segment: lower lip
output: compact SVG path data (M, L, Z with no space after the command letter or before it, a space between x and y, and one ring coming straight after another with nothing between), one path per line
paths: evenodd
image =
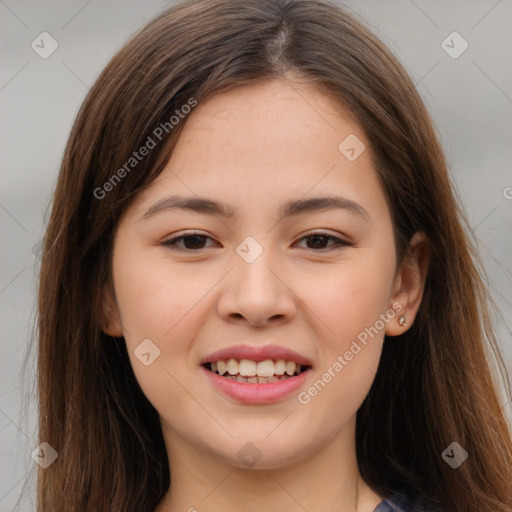
M241 383L224 377L207 369L202 366L202 370L206 373L206 376L213 385L222 392L232 398L240 402L256 404L267 404L276 402L297 390L305 381L311 369L306 370L301 373L278 382L264 384L256 383Z

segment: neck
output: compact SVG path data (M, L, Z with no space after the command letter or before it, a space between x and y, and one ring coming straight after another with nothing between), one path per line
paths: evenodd
M247 509L249 503L252 510L306 510L310 512L372 512L382 499L368 487L359 474L355 450L355 421L324 446L312 453L289 465L267 469L242 469L198 451L163 424L163 431L168 453L172 454L169 458L172 485L169 491L154 512L198 511L223 512Z

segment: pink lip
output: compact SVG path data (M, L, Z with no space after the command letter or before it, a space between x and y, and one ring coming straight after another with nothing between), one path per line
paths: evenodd
M299 374L278 382L264 384L254 383L243 383L231 380L213 372L201 365L201 369L212 384L223 393L240 402L256 404L266 404L275 402L290 394L302 385L305 381L311 369L309 369Z
M214 352L203 359L200 364L204 364L210 362L216 362L220 360L227 360L231 358L239 360L242 359L249 359L257 362L269 359L275 360L282 359L287 361L291 361L304 366L312 366L312 362L307 358L289 349L276 345L254 346L239 344Z

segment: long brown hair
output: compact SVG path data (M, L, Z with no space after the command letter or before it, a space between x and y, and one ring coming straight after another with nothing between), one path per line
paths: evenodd
M376 380L357 415L357 453L361 475L382 497L398 491L435 500L449 510L480 512L510 511L512 507L512 440L502 409L491 367L496 361L510 398L510 387L494 333L488 297L466 221L453 193L445 159L428 113L409 76L388 49L352 15L326 0L195 0L167 9L131 38L110 61L89 92L77 116L64 153L43 249L38 296L38 335L39 438L59 452L59 459L38 474L38 509L44 511L153 510L169 488L170 474L158 414L143 394L133 374L123 338L112 338L101 332L103 288L111 283L111 252L116 225L133 198L163 170L187 118L165 131L153 150L108 188L104 186L157 129L192 99L200 103L214 93L246 84L287 77L287 72L330 93L353 112L367 135L392 216L399 263L406 254L409 240L417 230L426 233L433 253L424 296L416 321L404 335L385 341ZM452 469L443 459L441 453L456 440L470 455L458 469Z

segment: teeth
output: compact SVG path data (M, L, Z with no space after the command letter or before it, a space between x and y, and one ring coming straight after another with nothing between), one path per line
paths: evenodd
M269 359L270 360L266 360L259 362L258 361L256 372L259 377L269 377L274 375L274 365L273 361Z
M286 367L286 361L281 359L279 360L277 360L274 365L274 374L277 375L282 375L285 373Z
M295 373L296 367L296 363L290 361L286 363L286 374L291 376L292 375Z
M220 375L224 375L227 371L227 365L225 361L219 361L221 360L217 361L217 371ZM212 370L213 372L213 369Z
M257 365L255 361L244 359L243 358L240 362L239 367L239 374L242 376L247 377L256 376L257 372Z
M235 375L239 373L239 365L237 360L233 359L229 359L227 362L227 370L230 375Z
M290 377L282 377L280 378L276 376L264 377L252 376L254 377L244 377L239 375L233 376L228 374L224 377L238 382L245 383L256 383L265 384L269 383L278 382L285 379Z
M232 358L228 360L221 360L211 363L211 371L218 374L223 375L227 373L226 377L232 378L240 382L249 382L253 383L264 382L274 382L280 380L278 377L284 376L284 378L298 374L302 371L302 366L292 361L278 360L274 361L270 359L258 362L246 359L238 360Z

